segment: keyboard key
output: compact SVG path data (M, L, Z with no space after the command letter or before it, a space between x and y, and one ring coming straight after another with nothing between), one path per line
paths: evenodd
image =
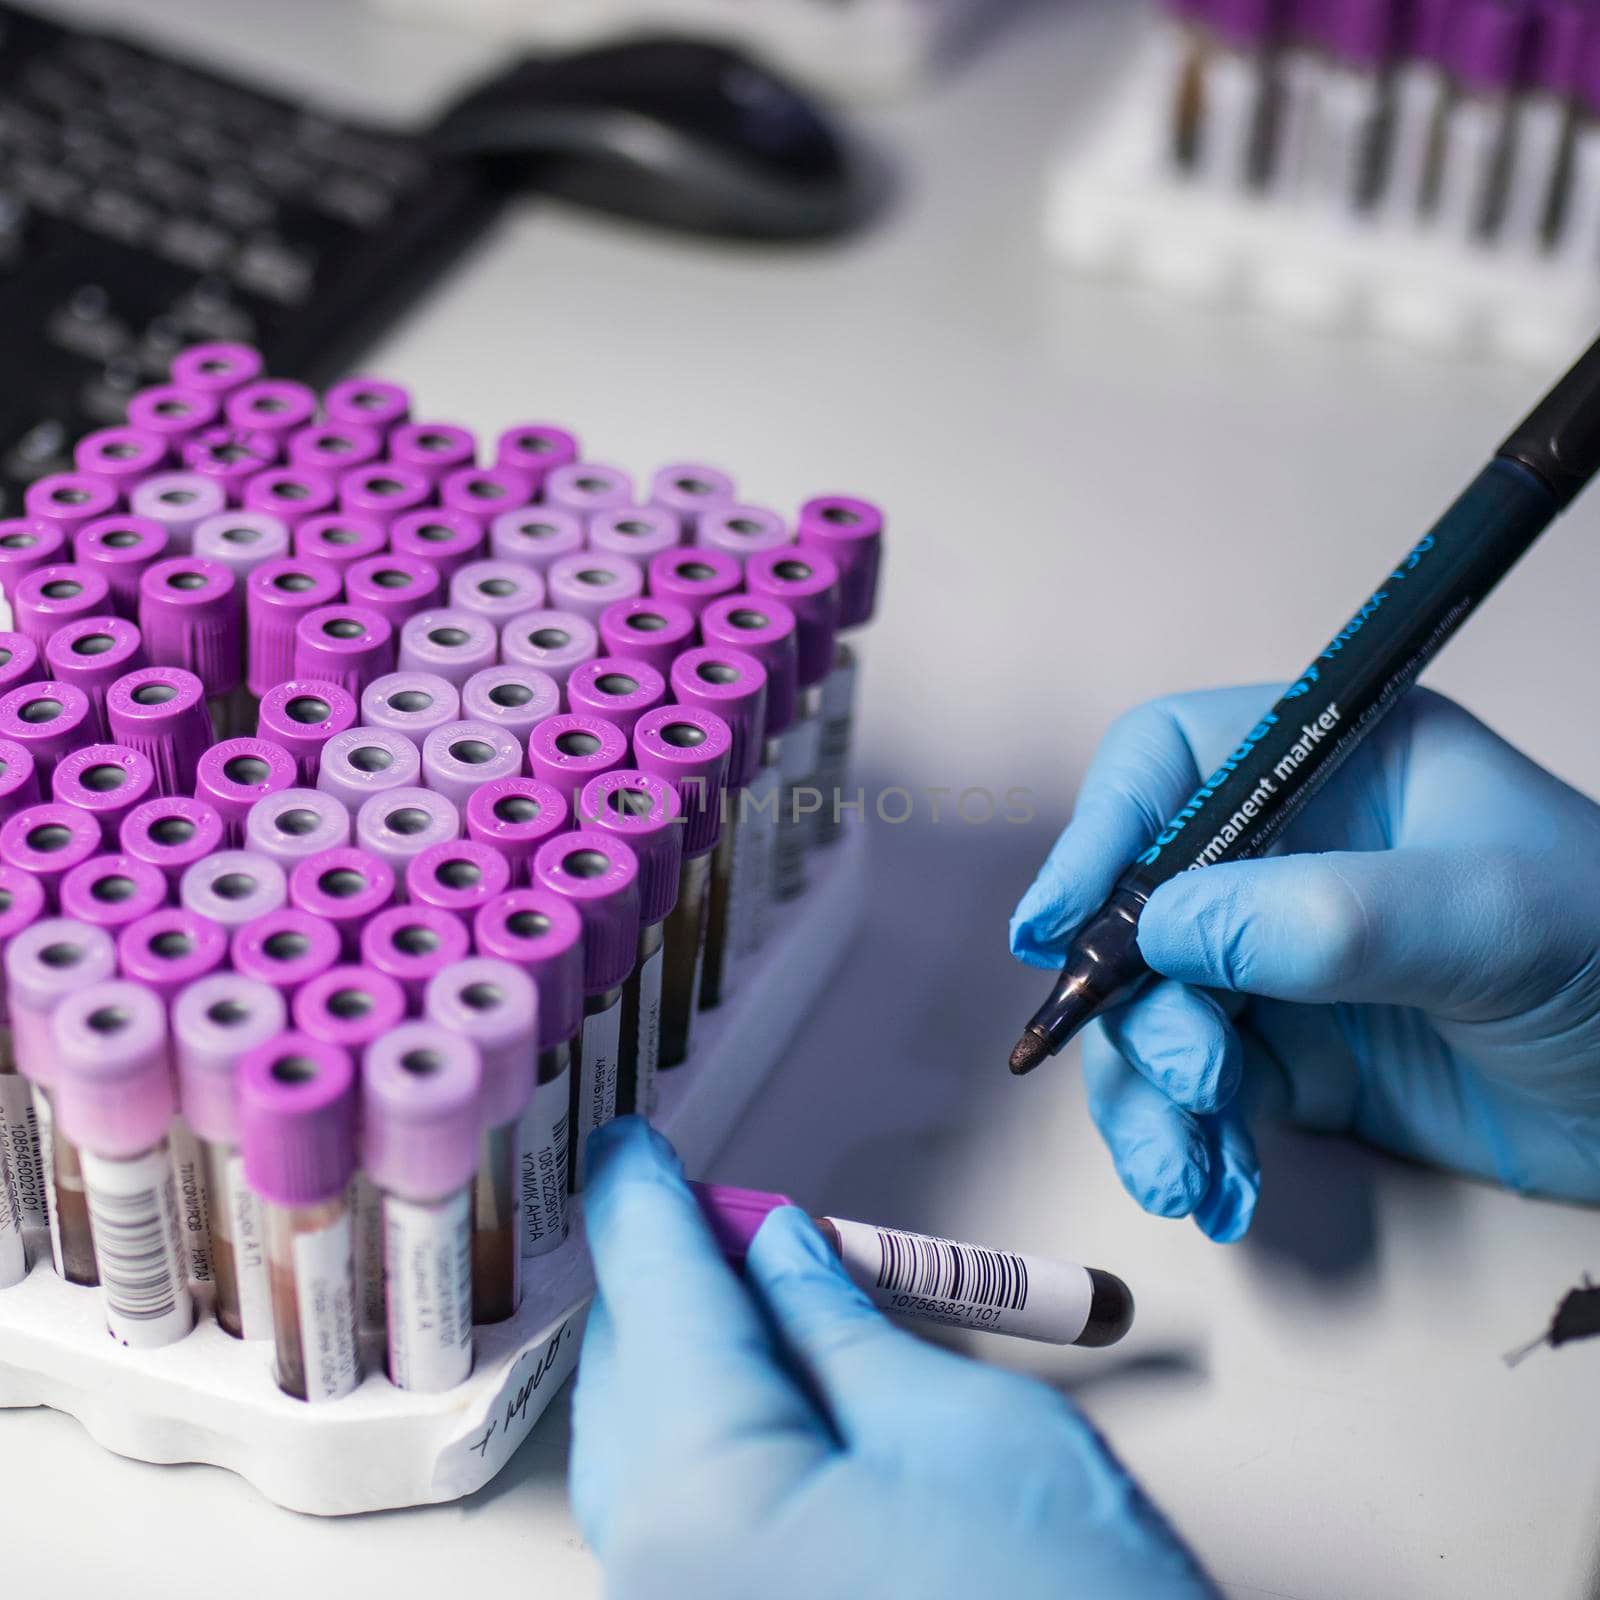
M308 298L314 282L314 265L310 255L271 238L261 238L246 245L235 262L233 272L234 280L247 290L284 304L297 304Z

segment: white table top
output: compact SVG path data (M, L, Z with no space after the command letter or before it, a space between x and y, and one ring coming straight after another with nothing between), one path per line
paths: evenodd
M570 420L598 457L637 467L700 453L734 468L753 497L785 507L820 489L860 490L892 508L894 539L883 617L869 641L861 750L869 784L1035 790L1041 819L1030 827L928 820L873 829L875 910L848 971L720 1158L715 1178L790 1191L814 1208L1089 1260L1121 1272L1139 1295L1140 1323L1122 1347L1095 1356L988 1341L982 1355L1032 1371L1079 1397L1234 1597L1584 1595L1595 1579L1600 1443L1592 1418L1600 1342L1503 1368L1500 1353L1539 1332L1561 1293L1600 1257L1594 1213L1518 1199L1317 1138L1265 1135L1266 1188L1252 1238L1229 1250L1135 1210L1088 1124L1072 1062L1014 1084L1003 1057L1041 988L1005 954L1005 922L1107 721L1130 702L1174 688L1290 675L1453 494L1540 386L1539 376L1216 316L1060 275L1038 244L1041 179L1063 124L1092 114L1098 79L1124 39L1127 15L1110 3L1030 8L965 76L870 123L905 168L899 207L881 228L839 252L764 253L672 239L546 206L525 206L368 365L417 388L429 413L489 429L528 414ZM117 1571L119 1596L169 1594L172 1562L244 1600L382 1581L397 1600L461 1587L584 1597L600 1585L564 1506L564 1402L497 1484L465 1504L338 1523L290 1517L220 1470L147 1468L103 1455L70 1419L39 1411L0 1417L0 1530L15 1591L87 1592L90 1572ZM1596 674L1600 502L1579 509L1511 579L1430 676L1567 777L1600 793L1600 745L1584 683ZM218 8L188 0L121 0L115 10L193 32L197 44L395 112L417 107L481 58L481 48L317 0Z

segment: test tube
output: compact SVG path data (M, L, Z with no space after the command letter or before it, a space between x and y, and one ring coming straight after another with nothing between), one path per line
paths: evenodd
M296 626L301 615L338 600L342 582L337 568L310 558L284 557L262 562L250 572L246 582L246 614L248 638L247 686L258 700L293 675Z
M1511 136L1514 101L1526 17L1520 7L1501 0L1460 0L1450 23L1447 58L1454 90L1444 118L1436 190L1430 215L1431 225L1448 239L1465 244L1482 240L1492 231L1503 199L1505 164Z
M137 428L121 425L96 430L82 436L74 447L74 464L78 473L101 478L123 497L146 477L161 469L170 459L166 442L158 436Z
M545 476L541 492L542 502L548 506L573 512L586 523L591 516L604 510L627 507L636 502L634 481L623 469L596 463L574 462L554 469Z
M189 347L174 357L170 371L173 384L186 391L207 394L220 401L263 376L264 362L260 353L248 345L224 341L213 341Z
M118 678L147 664L142 633L134 623L120 617L103 615L78 618L57 628L44 648L45 664L55 682L74 685L88 695L97 725L105 727L105 694Z
M126 747L112 744L92 744L73 751L58 763L51 779L54 800L71 805L91 816L99 824L103 845L109 850L118 849L122 822L131 811L154 794L154 770L146 757Z
M294 678L334 683L357 700L368 683L395 670L395 639L393 627L381 612L341 602L302 614L297 623L293 672Z
M226 501L234 505L240 504L248 483L258 474L277 463L280 454L277 442L271 435L254 430L242 431L227 425L204 429L184 443L180 453L182 469L186 472L210 480L222 490Z
M1272 0L1217 0L1210 8L1210 46L1205 65L1203 113L1198 126L1193 168L1200 182L1224 194L1239 194L1257 186L1264 177L1267 121L1271 105L1270 50L1274 41L1275 7Z
M1315 82L1315 135L1303 167L1313 198L1337 219L1364 216L1375 201L1382 175L1381 157L1390 119L1389 65L1394 51L1397 16L1392 0L1342 0L1339 5L1322 5L1313 36L1322 47ZM1300 51L1296 58L1303 63L1306 52Z
M189 1334L195 1321L169 1133L177 1109L163 1005L153 993L127 980L105 980L65 997L53 1014L51 1036L59 1057L54 1093L61 1134L79 1153L103 1310L111 1337L124 1346L146 1350L172 1344Z
M696 543L704 548L718 550L734 559L741 565L752 555L768 550L783 548L794 542L795 534L783 517L771 509L747 505L731 505L708 513L700 519Z
M635 728L634 757L639 768L667 780L676 788L683 815L683 858L677 901L664 925L660 1071L682 1064L692 1049L694 1023L699 1011L714 856L721 832L723 799L733 740L728 724L718 714L693 706L669 705L647 714Z
M340 934L330 923L295 906L283 906L232 929L230 941L231 964L239 976L266 983L290 1002L302 986L338 963L342 954Z
M355 960L359 953L361 930L367 920L390 904L396 894L395 872L380 858L353 846L344 846L303 859L294 866L289 877L290 903L332 927L339 934L345 959Z
M602 718L618 727L629 738L640 717L664 703L668 697L666 677L642 658L621 656L599 656L575 668L567 682L567 697L572 713Z
M459 838L462 823L455 805L442 795L423 788L401 788L373 797L362 805L355 819L356 843L389 863L401 877L412 859L429 848Z
M550 424L524 423L507 429L499 435L496 445L496 462L516 469L528 477L534 495L542 495L544 482L549 473L578 459L579 443L572 433Z
M164 559L151 565L141 577L139 624L149 659L156 666L180 667L196 675L204 685L213 728L227 731L234 698L243 681L243 611L233 574L227 566L190 555Z
M105 929L115 935L121 928L161 908L167 902L168 884L159 869L123 854L96 855L72 868L61 878L59 894L61 915Z
M644 660L665 678L675 656L697 643L697 621L694 613L676 602L654 598L642 598L610 605L601 614L598 627L603 654Z
M51 910L58 908L61 881L70 870L95 855L101 848L100 826L82 810L57 802L44 802L16 812L0 826L0 861L29 873L38 880Z
M227 511L227 495L221 485L201 474L185 471L159 473L148 478L131 491L128 508L134 515L150 518L167 529L169 554L192 554L194 531L206 520Z
M117 513L121 496L116 489L97 476L73 472L47 475L32 481L24 495L24 514L30 519L57 529L69 543L81 528L94 521Z
M594 830L579 830L550 839L536 852L531 876L535 886L562 896L580 913L584 927L583 1022L571 1079L569 1127L573 1136L570 1187L581 1191L587 1175L587 1136L614 1116L619 1057L623 987L634 963L639 927L638 862L629 846L614 836Z
M537 1079L524 1121L521 1137L521 1254L526 1260L557 1248L567 1238L573 1067L584 1017L583 919L571 902L547 889L516 889L482 906L474 919L474 940L480 954L513 963L533 980L537 996L538 1042Z
M597 554L623 557L642 569L655 556L682 544L683 527L678 514L660 505L603 511L591 518L588 530L588 548Z
M458 839L450 842L432 845L413 856L405 867L405 896L409 903L452 913L469 926L475 911L484 903L510 888L510 868L504 856L489 846L470 839Z
M390 433L387 443L387 455L390 460L422 473L436 489L446 473L476 464L475 436L465 428L445 423L422 421L402 423Z
M284 1393L312 1403L332 1402L354 1391L361 1379L350 1191L356 1165L356 1077L347 1051L297 1032L286 1032L242 1055L236 1068L239 1129L247 1184L262 1202L274 1328L276 1379Z
M224 415L230 424L238 429L267 432L282 442L315 420L319 404L316 392L304 384L282 379L258 378L232 389L224 404Z
M403 387L365 377L355 377L331 386L323 397L323 411L328 423L336 425L357 425L373 428L385 441L395 427L409 419L411 398Z
M478 1163L482 1074L473 1043L427 1023L408 1023L367 1049L362 1069L362 1165L381 1197L384 1253L386 1369L397 1389L423 1393L444 1393L465 1381L471 1370L474 1283L473 1178Z
M488 547L491 558L511 561L543 575L556 559L579 552L584 546L584 527L582 519L575 513L548 506L517 508L497 515L490 525Z
M571 671L578 665L599 653L599 635L593 623L576 613L545 607L524 613L504 626L501 632L501 659L507 664L533 668L544 672L564 688Z
M43 917L46 909L43 891L37 881L20 869L0 864L0 1151L4 1156L14 1197L18 1230L47 1226L46 1182L41 1162L38 1128L29 1081L19 1073L4 975L4 952L12 940Z
M454 914L422 906L394 905L376 914L360 931L361 964L387 976L401 986L409 1009L420 1013L427 984L436 973L470 955L470 943L466 923Z
M338 512L321 514L303 520L293 532L294 551L298 557L326 562L347 580L350 568L359 562L382 557L388 547L387 530L374 519Z
M445 475L439 486L439 504L444 510L468 516L481 526L484 521L504 512L529 506L533 498L533 480L516 469L502 465L487 468L463 468Z
M111 978L115 970L115 946L107 931L66 919L50 918L36 922L9 940L5 953L7 995L17 1071L30 1081L39 1152L38 1170L44 1179L46 1212L56 1272L67 1282L90 1287L98 1283L92 1233L78 1149L71 1139L57 1129L53 1100L57 1085L60 1058L52 1030L53 1012L69 996Z
M407 619L401 628L397 667L401 672L424 671L444 678L459 687L478 670L494 665L498 657L498 641L495 626L483 618L467 611L447 608L422 610Z
M124 817L118 835L123 852L159 867L174 888L190 864L223 847L224 831L220 815L208 803L182 797L162 797L139 803Z
M2 631L0 635L0 693L44 677L46 673L41 667L42 653L37 645L20 633L13 631Z
M390 529L390 549L397 555L424 561L436 571L447 590L459 569L481 558L486 551L486 537L481 523L465 512L432 507L407 512L395 518Z
M144 754L154 767L156 791L165 797L193 794L198 760L211 741L212 731L207 709L206 686L195 674L175 665L139 668L118 678L106 692L106 721L110 740Z
M297 772L295 760L283 747L268 739L245 737L224 740L206 750L196 763L195 795L213 806L223 820L227 848L239 848L245 845L245 828L249 813L259 801L295 786Z
M433 673L408 671L389 674L370 683L363 692L361 703L361 721L365 727L401 733L420 751L424 739L432 729L460 719L460 691L454 683Z
M415 787L420 781L423 761L416 745L403 733L372 727L356 727L336 735L323 747L317 781L318 789L334 796L354 815L368 799L394 789Z
M511 665L487 667L474 674L461 687L461 707L465 720L489 724L524 742L537 724L561 711L561 686L546 673L536 669Z
M544 720L530 733L527 743L528 765L532 775L559 790L574 805L585 783L627 763L629 739L620 727L605 718L590 714L568 713Z
M67 539L60 530L44 523L24 518L0 520L0 596L9 606L14 599L19 584L39 567L61 565L78 561L74 546L70 554Z
M229 567L242 594L247 594L249 574L269 561L285 559L292 553L289 529L280 519L263 512L227 511L200 523L193 533L192 548L194 555Z
M41 797L37 775L32 756L24 747L13 740L0 738L0 818L7 817L17 810L39 803Z
M385 442L381 434L374 429L360 425L323 423L302 428L290 437L287 444L287 464L299 471L319 475L334 483L345 471L374 462L383 455Z
M132 396L128 404L126 416L128 425L163 440L169 453L175 457L185 442L203 429L214 425L221 415L221 405L217 399L202 392L174 384L164 384L149 387Z
M702 518L707 514L732 505L737 497L736 485L730 476L716 468L703 463L681 462L662 466L652 475L648 497L652 506L667 510L677 517L689 542L697 542Z
M285 904L287 891L286 877L282 867L270 857L250 850L222 850L187 867L179 883L179 899L184 908L208 918L227 929L234 929Z
M1600 27L1590 28L1580 57L1576 109L1568 169L1556 213L1553 242L1553 258L1565 268L1585 274L1592 273L1600 259Z
M249 850L272 858L286 868L311 855L348 843L351 837L351 819L345 806L332 796L314 789L295 787L268 796L253 805L245 820L244 844Z
M303 788L316 786L322 749L334 736L356 725L358 712L355 697L338 685L322 679L290 679L269 688L261 698L257 732L285 748L296 761L298 781Z
M714 712L727 724L732 738L726 782L721 832L713 855L706 938L699 1002L702 1009L713 1009L735 989L738 956L750 945L748 932L754 897L760 894L766 878L757 854L768 842L759 824L752 829L746 816L750 808L749 786L760 773L766 714L767 674L760 661L745 652L710 646L688 651L672 664L673 693L678 703Z
M522 774L524 749L514 733L492 724L458 720L429 731L422 745L422 765L424 785L451 800L459 809L464 807L472 792L483 784Z
M514 1316L522 1298L523 1128L536 1083L537 1003L533 982L521 969L498 959L481 957L461 961L440 971L428 983L424 1002L427 1019L446 1036L472 1041L482 1067L481 1143L473 1189L473 1320L482 1323L503 1322Z
M111 611L130 622L137 619L140 581L146 568L167 555L169 537L165 528L153 519L121 515L101 519L81 529L73 544L75 563L98 572L107 580Z
M811 1219L858 1288L878 1308L910 1319L1003 1334L1046 1343L1097 1348L1117 1343L1133 1325L1134 1301L1126 1283L1108 1272L1023 1254L1001 1251L820 1215ZM736 1265L741 1265L766 1215L794 1202L779 1194L693 1183L689 1184L720 1249Z
M666 552L652 559L648 569L649 595L656 600L672 600L688 609L697 617L713 599L739 590L743 576L740 563L719 550L703 546Z
M656 1080L661 1058L664 924L678 900L684 838L682 808L676 788L664 779L636 770L620 769L590 781L582 791L576 811L578 826L621 837L630 847L638 861L639 933L633 969L624 984L615 1106L617 1116L635 1112L648 1118L655 1110Z
M47 786L56 764L75 748L100 738L100 722L88 694L73 684L50 680L21 685L0 695L0 735L25 749L32 758L41 790Z
M466 837L492 847L507 860L513 886L526 886L532 857L544 840L567 829L572 819L567 797L554 786L532 777L514 776L479 786L470 795L463 812Z
M16 628L43 650L56 629L79 617L109 614L112 610L109 582L103 573L91 567L65 563L39 565L17 582L11 596Z
M498 627L525 611L541 606L545 599L545 584L540 574L524 564L502 558L472 560L458 567L450 578L449 607L475 612Z
M172 1030L181 1111L199 1146L209 1226L216 1318L222 1329L234 1339L265 1340L273 1338L272 1303L264 1224L259 1200L245 1179L234 1076L241 1056L278 1038L287 1023L283 996L267 983L235 973L216 973L185 986L172 1005Z
M398 637L405 622L420 611L441 606L443 590L442 581L436 569L416 558L397 555L391 552L363 558L351 564L345 573L346 595L351 601L381 612L390 622Z
M413 469L384 461L353 469L340 477L338 487L340 508L346 512L371 517L390 530L398 517L428 504L434 492L427 477Z
M227 965L228 936L225 930L206 917L172 906L163 907L120 929L116 942L117 964L120 975L147 988L168 1004L181 989Z

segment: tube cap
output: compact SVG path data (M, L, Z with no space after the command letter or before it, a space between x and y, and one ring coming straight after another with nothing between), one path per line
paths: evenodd
M129 814L154 794L155 772L147 757L127 747L114 744L93 744L75 749L58 762L51 779L53 799L78 809L95 820L107 849L117 850L122 823ZM6 741L0 741L0 759L4 759L3 749ZM18 749L17 754L24 762L27 754Z
M244 509L259 511L275 516L285 523L293 534L307 519L325 515L334 509L338 496L334 486L325 476L299 469L283 467L266 469L253 475L244 487L242 499Z
M226 419L235 428L269 433L281 441L315 421L318 408L318 397L314 391L304 384L288 380L261 378L244 384L233 390L223 406Z
M449 603L451 608L469 611L484 617L496 626L544 603L545 591L543 579L538 571L519 562L496 558L470 561L456 569L450 581Z
M537 997L533 980L516 965L492 958L478 957L457 962L435 974L426 987L424 1006L429 1020L448 1035L471 1041L477 1047L482 1067L482 1127L496 1128L521 1117L533 1095L536 1079L537 1029Z
M577 514L557 507L538 506L515 509L498 514L490 524L489 547L492 558L509 560L543 574L556 559L579 552L584 546L584 524Z
M395 647L394 630L382 613L341 602L302 614L296 624L294 677L335 683L357 699L367 683L394 670Z
M627 557L592 550L561 558L552 563L546 574L549 597L553 606L582 615L594 624L609 605L643 596L645 583L643 567Z
M344 805L331 795L305 787L292 787L265 797L251 807L244 824L245 847L275 860L286 868L304 858L350 842L352 821Z
M281 519L264 512L239 510L226 512L206 519L197 525L191 538L194 555L227 567L233 574L243 597L248 595L248 576L266 562L288 558L290 551L290 532Z
M466 924L455 914L430 907L414 905L393 905L375 915L360 932L361 962L400 984L411 1007L420 1008L427 983L436 973L468 956L470 948Z
M227 932L207 917L167 905L123 927L116 939L117 964L122 976L149 989L165 1002L190 984L226 965L228 950Z
M472 791L463 810L467 837L494 849L509 862L512 884L525 885L532 855L544 840L568 828L570 809L566 795L551 785L527 776L513 776L483 784Z
M20 1074L47 1088L55 1082L59 1058L50 1033L50 1014L68 995L113 977L117 950L107 930L68 919L53 916L34 922L14 935L7 945L4 958L14 1054Z
M111 605L116 614L130 620L137 620L141 579L147 567L167 554L169 537L164 526L150 518L121 515L99 519L80 530L73 545L75 563L101 574L107 582Z
M283 906L234 929L229 945L233 968L240 975L266 984L289 1000L304 984L337 964L342 954L339 932L326 921L294 906Z
M360 930L367 920L394 901L397 879L391 867L379 857L352 846L344 846L303 859L292 868L289 879L290 903L333 926L339 932L345 957L354 961L358 953Z
M338 799L353 816L371 796L395 789L414 787L420 782L421 757L416 745L403 734L374 727L355 727L335 735L322 748L316 787Z
M387 534L383 526L373 519L342 512L320 514L306 518L294 529L294 552L302 558L324 561L347 580L350 567L359 561L382 555L388 548Z
M184 795L193 793L197 761L210 742L211 728L205 702L205 687L196 675L178 666L140 668L117 679L106 692L106 720L111 739L148 756L154 769L157 792L166 795Z
M39 882L22 869L0 862L0 972L3 972L3 954L10 941L46 914L46 901L43 889ZM5 1019L4 983L0 981L0 1020Z
M503 665L486 668L472 675L461 688L461 708L465 719L490 725L524 741L538 723L560 712L562 687L548 674L533 668Z
M652 477L649 494L650 503L674 513L692 539L696 539L703 515L735 503L736 491L733 479L716 468L703 463L683 462L662 466Z
M463 566L482 557L487 546L482 524L468 513L449 508L425 507L395 517L390 528L390 548L395 554L426 562L437 571L443 584L448 587L455 573Z
M455 805L444 796L424 788L400 788L369 799L360 807L355 821L356 841L360 846L384 859L402 876L411 859L430 847L457 839L462 823Z
M742 1266L761 1224L772 1211L795 1204L785 1195L690 1181L689 1186L722 1254L735 1266Z
M543 1052L577 1036L583 1023L584 921L576 906L562 895L545 888L523 888L497 897L480 908L473 921L474 942L480 954L514 964L533 979L538 997L538 1048Z
M251 737L228 739L205 750L196 764L195 796L210 803L222 818L230 849L242 845L247 816L257 801L295 786L297 770L294 758L274 741Z
M700 547L717 550L729 556L741 565L752 555L762 551L784 548L793 541L794 535L782 517L769 509L745 505L729 505L709 512L700 519L697 542Z
M1459 0L1449 24L1447 62L1461 89L1468 93L1493 93L1507 89L1517 81L1527 16L1522 6L1506 4L1504 0Z
M258 431L243 431L224 425L204 429L186 441L181 448L182 470L210 480L220 487L228 501L239 503L247 485L257 475L279 460L279 443L269 434Z
M42 792L57 762L79 745L96 737L98 720L89 699L82 689L65 682L30 682L0 694L0 736L25 748L33 759Z
M649 593L658 600L674 600L698 616L712 600L739 589L743 576L739 562L719 550L703 547L694 547L667 552L652 559L649 568Z
M676 512L661 506L621 508L598 513L590 520L587 543L591 550L602 555L620 556L641 567L656 555L679 546L682 542L682 524Z
M53 1015L52 1035L59 1057L52 1103L67 1138L85 1150L108 1159L130 1159L156 1146L165 1136L176 1111L175 1087L168 1059L166 1013L158 997L133 982L112 979L81 989L63 999Z
M22 745L11 739L0 739L0 821L26 807L40 803L44 797L40 789L38 775L31 753ZM63 799L62 795L54 793L53 798ZM73 803L69 798L64 803Z
M32 519L20 518L0 521L0 588L6 596L15 596L18 586L27 576L41 567L65 565L78 561L75 540L70 551L67 538L60 529Z
M106 693L117 679L148 664L141 629L126 618L107 615L79 617L55 629L44 649L45 662L51 676L59 683L70 684L82 690L91 701L97 721L104 726Z
M514 619L502 627L500 647L504 663L542 670L564 687L573 668L599 653L599 639L595 626L585 617L573 612L539 607Z
M42 802L13 813L0 827L0 861L36 875L52 908L58 906L61 881L72 868L92 858L102 847L99 824L80 809L57 802Z
M342 583L337 569L317 561L292 556L262 562L251 571L246 583L246 614L248 626L248 688L259 699L292 675L295 646L295 628L301 615L338 600Z
M639 598L607 605L597 621L604 654L644 661L665 677L675 656L696 642L696 619L693 612L676 602L651 598Z
M161 524L169 534L169 554L191 553L194 534L199 525L226 510L227 494L221 485L203 475L191 472L168 472L151 476L134 488L129 497L129 510L135 515L148 518Z
M157 866L175 887L189 865L223 847L225 832L221 817L209 803L180 796L165 796L138 803L123 819L118 837L123 852Z
M388 529L397 517L427 504L432 497L432 486L425 476L414 469L383 462L378 462L356 468L342 475L338 484L339 506L344 511L373 518Z
M623 838L635 853L639 868L640 922L646 925L661 921L669 915L678 900L684 836L681 801L675 788L666 779L637 770L620 769L592 780L583 788L575 814L578 826Z
M613 722L592 714L574 713L548 718L534 729L528 739L528 762L532 775L552 785L572 801L586 782L626 763L628 755L628 736Z
M242 343L214 341L192 346L174 357L170 369L171 382L180 389L205 394L220 400L264 376L264 359L256 349Z
M425 786L448 797L459 809L465 806L472 792L480 785L522 774L523 750L514 733L486 723L459 720L428 732L421 751Z
M476 464L476 439L468 429L446 423L426 422L407 422L396 426L388 437L387 452L390 461L422 473L435 488L447 473Z
M230 693L242 682L242 607L231 569L195 556L177 556L153 563L141 577L139 623L149 660L156 665L183 667L201 680L208 696Z
M106 614L112 611L109 583L105 576L91 567L68 564L49 564L37 567L17 584L11 596L17 628L43 651L55 629L78 617Z
M198 980L178 994L172 1006L171 1021L180 1106L187 1123L199 1140L226 1146L236 1146L239 1140L235 1074L240 1056L278 1037L287 1024L287 1009L282 995L267 983L236 973L218 973Z
M33 641L18 631L0 631L0 693L14 687L41 679L45 674L40 665L44 654Z
M758 602L777 600L786 603L796 618L798 684L804 688L821 682L832 669L840 611L839 568L828 554L809 546L802 549L769 552L752 557L745 570L745 589Z
M585 520L601 511L633 505L636 499L634 483L630 475L619 468L594 463L574 462L552 470L546 476L541 490L544 504L571 511Z
M767 673L766 738L772 738L786 729L793 721L797 690L798 656L797 627L794 615L788 606L777 599L735 595L712 602L701 616L701 628L707 645L745 652L761 662Z
M483 1074L474 1043L428 1022L409 1022L367 1048L362 1067L361 1162L367 1176L380 1191L423 1203L440 1200L464 1188L475 1176L481 1145Z
M300 472L318 475L333 484L345 471L377 461L384 454L384 438L378 431L362 425L323 423L309 426L298 431L288 439L287 458L290 467Z
M600 995L624 982L634 966L640 922L639 866L631 847L614 835L594 830L580 830L548 840L535 854L532 873L533 885L561 895L576 907L584 923L584 990L589 995Z
M401 629L398 659L398 670L431 672L459 686L479 670L495 664L498 654L498 641L494 624L467 611L446 608L422 610L408 619Z
M551 472L577 460L579 453L578 439L572 433L550 424L524 423L506 429L497 439L495 457L497 464L514 468L527 476L535 494L542 494L545 481Z
M418 612L439 607L442 594L442 583L439 573L425 561L389 552L356 560L345 572L346 597L352 602L380 612L388 618L398 637L403 624Z
M667 685L664 675L640 657L599 656L575 668L567 682L567 698L574 714L599 717L614 724L627 736L631 736L634 727L641 716L667 700Z
M1589 24L1589 9L1584 0L1536 0L1532 14L1532 42L1525 75L1526 81L1535 87L1563 98L1571 98L1577 91L1582 69L1584 41Z
M411 401L408 392L400 386L365 377L354 377L332 386L323 397L323 410L327 422L336 425L358 425L372 428L385 438L397 426L409 418Z
M534 497L533 478L511 467L498 465L490 468L468 467L446 474L439 485L440 504L445 510L472 518L480 527L503 512L528 506Z
M356 1169L356 1074L347 1050L300 1033L286 1032L242 1055L236 1070L239 1129L247 1183L267 1203L288 1208L318 1204L342 1196Z
M98 519L114 514L120 508L118 490L98 476L77 472L46 475L31 483L24 495L24 512L28 519L56 528L69 542L81 528Z
M176 456L184 442L198 432L216 423L221 415L221 403L213 396L176 384L150 386L131 397L126 414L128 426L162 439L171 453Z
M504 857L487 845L471 840L460 839L428 847L411 858L405 869L405 893L412 905L428 906L457 915L467 925L479 906L510 888L510 868Z
M355 725L357 716L356 700L346 689L325 680L291 678L272 687L262 696L258 714L258 732L283 746L296 760L299 783L306 787L315 787L322 748L331 738Z
M167 902L168 888L165 876L156 867L121 854L105 854L92 857L69 870L61 879L59 891L62 915L114 931L161 908Z
M684 653L672 665L672 690L679 704L715 712L727 725L733 738L726 782L729 789L740 788L752 781L760 767L766 724L767 671L759 660L747 652L708 645Z
M74 447L74 465L79 473L100 478L120 494L127 492L145 477L162 469L170 460L166 441L157 435L135 427L123 425L97 430L83 436Z
M295 996L290 1009L296 1027L325 1043L359 1051L401 1024L406 1015L405 994L394 978L365 966L341 965L329 969L304 985Z
M363 725L374 729L399 733L419 748L426 735L436 727L460 718L460 695L456 685L433 672L402 671L386 675L368 684L362 694L361 713Z
M685 819L683 853L691 859L716 847L721 831L721 796L725 787L733 741L728 724L716 713L694 706L668 705L646 714L634 729L634 754L637 767L669 780L677 790Z
M285 904L288 886L283 868L275 860L258 852L243 850L224 850L186 868L179 885L180 902L186 909L207 917L227 929L236 928Z
M869 622L874 615L881 565L885 518L880 509L867 500L841 496L811 498L800 509L796 539L802 547L830 555L838 570L840 582L840 628L853 628ZM1393 8L1384 0L1375 9L1386 14Z

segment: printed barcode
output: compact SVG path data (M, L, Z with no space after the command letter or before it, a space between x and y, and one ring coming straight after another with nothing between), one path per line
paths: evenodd
M1026 1306L1029 1286L1026 1264L1019 1255L886 1229L876 1229L880 1258L877 1286L888 1293L961 1301L1021 1312Z
M128 1195L97 1193L90 1189L89 1208L101 1285L109 1303L116 1313L133 1321L156 1320L174 1313L178 1288L172 1245L164 1226L165 1210L156 1191L149 1189Z

